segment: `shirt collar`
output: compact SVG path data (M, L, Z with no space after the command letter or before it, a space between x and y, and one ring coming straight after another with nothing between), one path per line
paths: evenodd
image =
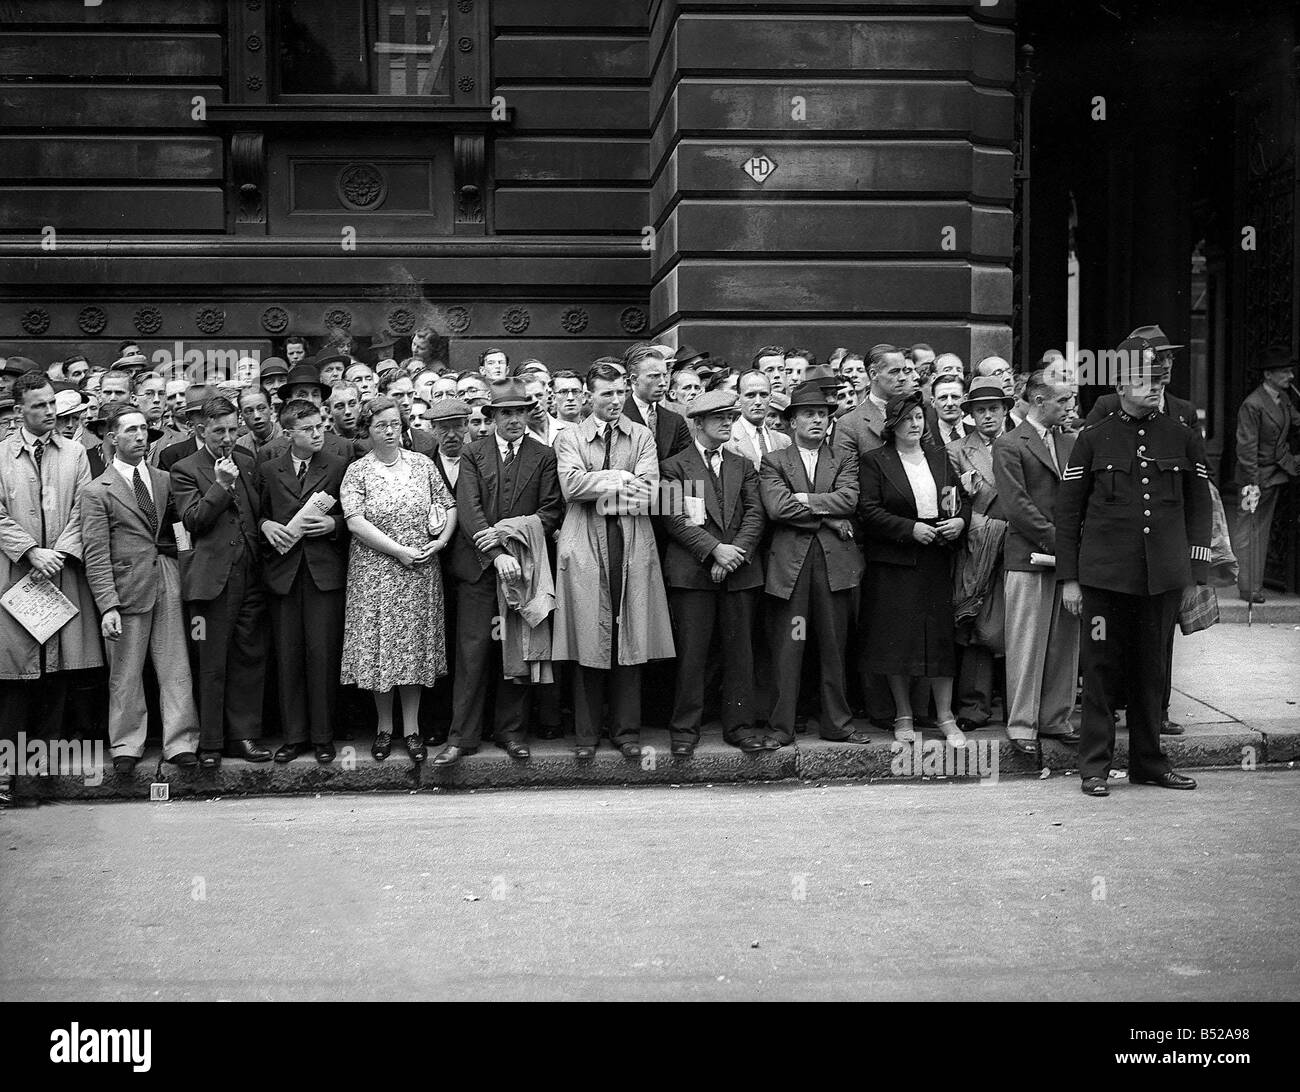
M584 419L579 427L584 430L583 437L588 442L593 442L598 435L602 434L605 428L605 424L593 414ZM611 426L630 435L632 422L621 413L611 424Z
M38 438L29 432L25 426L20 426L17 433L24 447L29 450L33 450L38 442ZM47 434L42 438L43 442L53 444L58 447L59 436L56 429Z
M707 465L709 453L702 443L697 438L695 445L700 454L702 459ZM721 446L713 454L721 454Z
M143 462L134 467L116 456L112 459L112 464L116 471L129 483L133 482L135 473L137 469L143 466ZM142 470L142 475L146 480L147 485L147 475Z
M503 460L507 457L510 446L501 436L494 434L498 450ZM514 442L522 445L522 439Z
M883 412L886 408L887 404L887 400L882 400L871 391L869 389L867 397L870 401Z

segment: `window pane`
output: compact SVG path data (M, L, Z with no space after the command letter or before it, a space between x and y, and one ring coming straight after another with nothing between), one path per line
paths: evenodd
M446 94L449 90L448 51L448 0L281 0L278 9L281 92L292 94L350 94L417 95Z

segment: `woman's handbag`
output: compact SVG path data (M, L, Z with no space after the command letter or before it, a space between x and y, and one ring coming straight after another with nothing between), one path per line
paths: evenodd
M1220 621L1216 590L1212 587L1203 585L1199 586L1194 585L1185 588L1179 615L1179 625L1184 636L1206 629Z

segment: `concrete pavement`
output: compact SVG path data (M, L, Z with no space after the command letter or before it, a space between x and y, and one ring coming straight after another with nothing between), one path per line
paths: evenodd
M0 812L0 1000L804 999L1229 1000L1294 998L1300 990L1300 922L1293 910L1300 873L1300 773L1238 770L1200 773L1201 789L1183 793L1121 783L1107 800L1086 799L1074 778L1010 779L994 784L917 782L616 788L530 792L191 800L162 804L86 803Z
M606 745L591 765L577 765L572 756L572 741L534 742L532 762L516 763L490 744L449 770L414 769L399 740L387 762L378 763L370 756L368 736L340 745L339 760L322 768L306 755L285 766L226 760L218 773L184 772L160 763L157 750L149 751L132 777L117 777L111 770L91 769L89 778L72 766L62 776L20 777L16 795L23 801L122 798L149 799L152 785L164 785L171 798L253 795L589 785L719 783L762 781L889 778L901 776L891 734L875 730L876 741L867 747L818 740L815 727L779 752L750 757L721 742L721 726L711 725L693 760L672 759L666 730L645 730L642 740L654 750L640 762L629 762ZM1258 623L1252 626L1226 623L1175 641L1175 683L1170 715L1187 726L1186 736L1164 737L1163 746L1177 767L1185 769L1291 763L1300 755L1300 624ZM995 750L999 777L1038 776L1038 761L1013 753L1000 725L973 733L972 763L991 764ZM1077 762L1077 749L1050 742L1044 745L1044 765L1055 771L1071 770ZM1126 732L1118 732L1116 768L1124 768L1127 754Z

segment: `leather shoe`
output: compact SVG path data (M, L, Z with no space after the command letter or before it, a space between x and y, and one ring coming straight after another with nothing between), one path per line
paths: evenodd
M848 736L836 741L860 745L865 745L873 742L873 737L866 732L858 731L854 731Z
M1014 752L1031 757L1037 757L1038 753L1038 748L1035 740L1018 739L1010 739L1011 746Z
M619 748L624 757L630 759L635 759L641 757L641 747L639 743L628 742L628 743L619 744Z
M278 764L285 764L311 749L311 745L305 742L296 742L282 744L274 753L274 761Z
M1184 734L1185 730L1183 726L1164 717L1161 724L1160 734L1165 735L1180 735Z
M513 759L520 761L528 761L531 757L530 750L526 744L518 741L511 741L500 745L505 752Z
M963 717L957 717L956 722L957 726L963 733L967 733L975 731L985 726L984 724L978 723L969 718Z
M1044 736L1041 738L1053 740L1068 745L1076 745L1081 742L1081 738L1078 732L1071 731L1067 733L1058 735Z
M377 734L371 749L372 756L378 761L383 761L391 754L392 741L391 733L382 732Z
M205 769L216 769L221 766L222 758L222 753L219 751L200 751L198 758L200 768Z
M440 750L431 761L432 766L437 767L450 766L459 761L461 757L475 752L477 748L465 748L454 745L447 745Z
M333 742L328 743L318 744L314 744L314 750L316 761L322 765L331 763L335 759L336 753Z
M270 749L259 744L254 739L227 740L224 751L225 757L240 758L246 761L256 763L271 761L272 753Z
M1083 793L1090 796L1099 797L1104 797L1109 795L1109 789L1105 778L1091 777L1083 779L1081 787Z
M596 753L596 747L589 745L580 745L575 748L575 760L579 762L589 762L593 761Z
M735 744L743 753L760 753L768 749L766 739L753 735L748 735L738 738Z
M186 751L175 755L165 761L175 765L180 768L191 769L196 767L199 761L197 756L194 752Z
M414 763L421 763L425 761L427 753L423 739L418 732L404 736L404 742L410 757Z
M1130 775L1129 782L1137 784L1149 784L1171 789L1190 790L1197 788L1197 782L1189 776L1180 774L1174 771L1169 771L1154 778L1141 777Z
M695 744L687 742L672 742L670 749L672 755L676 757L689 758L693 756L695 749Z
M133 772L138 760L137 758L130 756L117 756L112 759L114 773L118 775L129 775Z

